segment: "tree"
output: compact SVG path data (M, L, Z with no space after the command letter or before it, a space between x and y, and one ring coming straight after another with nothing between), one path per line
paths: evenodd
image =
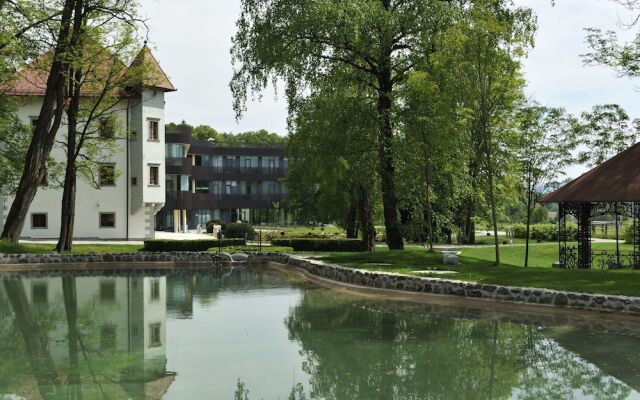
M298 101L311 91L319 81L330 82L331 76L339 68L348 69L352 85L360 85L371 95L366 98L376 106L377 136L376 140L378 175L382 197L384 219L388 246L394 250L403 249L403 239L398 218L398 203L394 154L396 88L405 82L411 70L426 61L436 48L435 44L455 13L455 4L436 0L350 0L346 1L288 0L242 0L242 14L237 23L239 29L235 37L232 52L234 62L237 67L231 85L235 100L235 108L239 116L244 112L247 93L263 90L271 78L281 78L287 85L286 91L291 112L295 112Z
M636 143L640 126L640 119L632 121L626 112L619 105L613 104L595 105L591 112L584 112L580 115L580 119L574 124L574 132L576 144L581 145L577 158L578 162L592 167L601 164L616 154L621 152Z
M17 243L23 228L27 213L40 184L46 175L46 164L55 140L55 136L62 121L64 105L64 95L67 82L68 61L66 58L77 43L80 27L74 24L73 16L82 6L82 0L65 0L62 7L59 27L57 31L55 50L54 49L42 105L29 148L26 154L23 172L15 194L14 200L7 216L1 238Z
M205 125L200 125L193 129L193 137L199 140L214 140L217 144L220 140L220 134L213 128L209 126Z
M74 50L70 68L69 100L65 109L67 117L67 140L58 142L64 149L67 155L61 209L61 226L56 251L68 251L72 249L75 216L75 206L77 179L78 173L97 188L100 187L100 165L108 161L117 148L115 139L119 136L127 139L128 132L122 135L124 121L119 120L119 113L128 106L129 102L124 101L123 96L128 96L135 99L135 92L131 92L143 79L145 68L143 63L127 66L121 60L132 60L136 46L136 2L132 0L100 0L84 6L74 17L81 19L80 25L82 30L78 45Z
M462 113L467 117L466 133L471 156L469 160L469 173L474 191L481 175L487 186L487 201L490 207L490 217L493 228L496 266L500 264L497 210L497 180L508 170L510 151L513 142L512 117L513 111L522 97L523 83L520 60L532 44L535 27L535 20L530 9L512 8L500 1L492 0L474 1L464 12L460 22L448 32L441 52L435 55L436 61L451 71L449 86L458 93ZM468 207L473 209L475 203L471 202Z
M29 127L25 126L19 119L15 113L16 106L7 99L6 101L0 100L0 194L5 195L10 195L15 193L22 172L20 168L24 164L25 154L28 148L30 134Z
M517 151L517 155L519 163L519 175L520 197L525 209L526 232L525 237L525 255L524 266L528 268L530 228L535 207L542 196L547 193L551 184L562 177L566 168L573 163L572 153L574 149L571 137L571 129L574 121L563 109L542 107L534 102L519 109L517 117L520 142Z
M356 237L357 224L362 235L363 248L371 252L375 247L374 206L375 170L372 166L376 158L375 134L376 130L375 108L361 97L369 95L357 87L349 87L348 79L344 76L343 84L327 84L301 102L291 122L293 130L289 146L290 172L287 181L292 202L299 210L299 215L327 221L336 221L350 232L349 236Z

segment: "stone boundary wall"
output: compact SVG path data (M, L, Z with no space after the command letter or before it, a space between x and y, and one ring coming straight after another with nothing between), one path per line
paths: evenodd
M601 311L616 312L640 315L640 297L598 295L533 288L516 287L487 284L479 284L460 281L403 275L389 273L347 268L336 265L327 264L321 261L309 260L301 257L278 253L258 253L251 256L249 260L274 262L303 269L313 275L339 282L375 288L444 295L448 295L551 306L577 308Z
M135 253L100 254L98 253L80 254L60 254L56 253L46 254L4 254L0 253L0 270L2 265L31 264L69 264L92 263L129 263L152 262L200 262L231 261L229 256L206 252L139 252Z

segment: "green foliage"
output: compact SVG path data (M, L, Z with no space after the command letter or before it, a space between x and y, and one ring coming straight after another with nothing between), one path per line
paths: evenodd
M256 231L252 225L245 223L237 222L228 224L224 228L223 233L226 238L240 238L249 240L253 240L257 235Z
M577 158L580 163L593 167L602 163L616 154L621 152L637 142L640 119L632 121L629 116L619 105L613 104L595 105L591 112L583 112L580 119L575 125L576 141L582 145Z
M246 245L246 241L242 239L224 239L220 242L217 240L165 240L153 239L144 241L144 250L150 252L204 252L212 249L216 249L220 246L224 247L231 246L242 246Z
M209 221L208 221L206 225L206 229L207 233L213 233L214 227L216 225L220 226L223 232L227 224L223 221L218 219L214 219Z
M621 238L628 244L633 244L634 242L634 229L635 227L633 221L629 220L624 223L624 228L620 231L623 231L619 233L621 234Z
M339 252L363 251L363 242L358 239L342 239L338 240L332 239L275 239L271 241L274 246L287 247L291 247L295 251L307 251L312 252L316 251Z
M530 239L534 240L549 241L558 241L558 228L557 224L532 224L530 227ZM511 226L510 230L514 238L521 239L526 239L526 224L516 224ZM567 224L568 240L572 241L577 239L577 226L571 223Z
M22 174L25 161L25 155L29 146L30 140L30 127L23 125L15 113L16 107L14 103L4 95L0 93L0 194L7 195L14 193Z
M192 135L194 139L205 141L211 140L217 143L221 143L221 136L218 131L211 127L206 125L201 125L194 128L192 132Z

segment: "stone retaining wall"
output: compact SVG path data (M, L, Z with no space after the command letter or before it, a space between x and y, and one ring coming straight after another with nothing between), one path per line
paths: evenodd
M602 311L612 311L640 315L640 297L597 295L543 289L516 287L473 283L460 281L411 276L347 268L307 259L301 257L277 253L259 253L251 256L250 260L269 261L292 266L302 269L314 275L339 282L377 288L399 290L403 291L458 296L504 301L586 309Z
M148 252L139 252L135 253L107 254L90 253L88 254L59 254L55 253L38 255L38 254L0 254L0 265L31 264L68 264L91 263L128 263L151 262L210 262L222 260L222 256L211 252L160 252L156 253Z

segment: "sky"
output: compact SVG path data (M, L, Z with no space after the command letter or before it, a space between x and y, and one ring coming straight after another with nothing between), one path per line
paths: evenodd
M177 122L185 120L193 125L206 124L226 133L262 129L282 134L286 133L286 102L283 94L278 95L272 90L265 91L261 100L248 104L248 110L238 122L232 107L232 96L228 85L233 73L230 54L231 39L236 30L235 22L240 10L240 0L142 0L142 14L147 17L150 30L150 44L161 65L179 91L167 95L166 120ZM584 66L581 55L587 52L584 28L591 27L617 31L622 39L630 40L638 28L630 30L621 28L620 21L629 21L632 14L611 0L557 0L553 7L550 0L515 0L517 5L532 8L538 17L538 28L535 47L523 65L528 83L527 94L546 106L563 107L575 114L591 109L596 104L616 103L623 106L632 117L640 117L640 82L618 77L607 67Z

